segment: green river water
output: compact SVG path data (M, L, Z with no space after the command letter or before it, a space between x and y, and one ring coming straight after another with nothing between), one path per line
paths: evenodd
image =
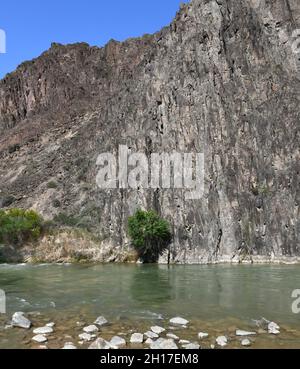
M279 324L281 328L281 335L274 336L261 332L254 338L252 347L265 348L300 348L300 315L292 312L292 291L300 288L300 266L242 265L188 266L138 265L0 265L0 289L5 290L7 314L0 314L0 348L34 348L39 346L31 341L33 335L32 330L27 331L17 328L4 329L12 314L17 311L27 312L34 325L39 326L51 321L56 323L55 331L47 344L49 348L60 348L66 342L72 341L78 345L78 334L82 333L82 325L92 324L98 316L104 315L112 324L102 329L101 336L107 339L118 333L129 339L132 332L145 332L154 324L162 326L184 339L197 342L197 332L209 332L209 339L200 344L207 349L213 344L218 335L226 335L229 339L229 348L241 347L239 339L235 337L235 329L258 330L252 320L264 317ZM176 316L184 317L191 322L187 329L170 330L169 319Z

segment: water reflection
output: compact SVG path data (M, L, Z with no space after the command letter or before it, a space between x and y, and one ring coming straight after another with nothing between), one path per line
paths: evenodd
M130 287L130 292L133 300L137 302L142 306L156 306L174 299L174 295L172 290L172 286L170 282L170 271L167 267L156 265L141 265L134 270Z
M291 291L300 287L300 266L232 266L228 265L210 266L175 266L149 265L122 265L64 266L46 265L44 266L0 266L0 286L7 294L7 306L9 314L19 311L61 312L67 316L79 314L83 308L84 314L90 313L92 322L96 316L105 315L112 319L121 314L126 317L135 316L145 316L145 312L173 316L181 315L189 319L214 320L235 317L248 321L265 317L271 320L299 324L299 316L291 312Z

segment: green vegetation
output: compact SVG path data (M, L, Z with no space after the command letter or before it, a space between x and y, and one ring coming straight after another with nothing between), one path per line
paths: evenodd
M58 186L56 182L52 181L51 181L47 184L47 188L52 189L56 189Z
M10 209L5 211L0 210L0 243L5 244L11 244L15 245L20 244L27 241L33 240L37 240L41 234L43 225L43 220L36 212L32 210L14 209Z
M252 185L251 187L251 191L254 196L265 195L269 194L270 192L270 191L269 187L265 184L260 184L262 185Z
M62 212L63 213L60 213L53 218L53 222L55 226L63 227L62 226L70 227L85 228L84 220L82 218L73 216Z
M139 255L139 256L144 263L150 263L157 262L159 257L171 242L171 235L169 223L165 220L159 217L157 213L153 211L146 211L138 210L128 221L128 232L133 244Z

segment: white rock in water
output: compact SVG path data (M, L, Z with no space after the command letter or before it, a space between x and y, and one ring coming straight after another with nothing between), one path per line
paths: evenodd
M153 339L149 338L145 341L145 344L150 345L154 342Z
M95 338L95 335L93 335L86 333L81 334L79 335L79 339L83 341L88 342L92 341L93 338Z
M209 337L209 334L207 333L201 332L199 333L198 334L198 338L201 340Z
M171 324L176 325L180 325L185 326L190 322L188 321L187 320L180 317L174 317L176 318L172 318L170 321Z
M130 339L130 342L134 344L142 344L144 340L144 338L143 334L138 333L134 333L134 335L133 333Z
M46 326L52 328L55 326L55 323L53 322L49 323L47 323Z
M165 335L167 336L165 337L172 339L176 341L179 341L180 338L174 334L170 333L169 333Z
M220 346L223 347L227 345L228 341L226 337L224 336L220 336L216 339L216 343Z
M180 339L179 344L184 345L190 344L191 342L187 340L181 340Z
M274 322L270 322L268 325L268 333L271 334L277 335L280 334L280 327Z
M31 339L34 341L38 343L42 343L47 342L47 338L43 335L40 334L35 336Z
M196 350L200 349L200 345L196 343L191 343L189 344L181 346L185 349L190 350Z
M251 341L249 339L246 339L242 340L241 344L243 345L241 346L251 346Z
M101 317L98 317L94 323L95 324L99 326L103 326L108 324L109 323L103 316L99 316Z
M126 346L126 340L124 338L117 336L116 336L111 339L110 344L111 346L119 348L119 347Z
M249 336L256 335L256 332L252 332L241 330L236 330L236 336Z
M68 342L67 344L66 342L63 348L63 349L68 350L73 350L78 348L71 342Z
M37 328L33 330L33 333L37 335L41 334L42 335L49 334L53 333L53 328L45 326L46 327L43 327Z
M153 339L158 338L159 338L159 335L151 331L149 331L144 334L146 337Z
M164 350L175 349L179 349L174 341L175 340L169 339L160 338L152 343L151 342L150 349L160 349Z
M270 321L264 318L259 319L261 320L253 320L255 319L251 320L255 323L255 325L258 327L264 330L266 330L268 325L270 322Z
M12 317L12 319L11 324L15 327L19 327L25 329L30 329L32 322L31 324L30 320L25 317L23 312L16 312Z
M96 325L89 325L91 326L84 327L83 330L84 332L89 333L94 333L99 331L99 330Z
M103 339L101 338L99 338L89 346L89 349L96 349L100 350L107 349L111 349L111 347L109 343Z
M159 335L164 332L165 332L165 329L161 327L157 326L153 326L152 328L151 326L151 331Z

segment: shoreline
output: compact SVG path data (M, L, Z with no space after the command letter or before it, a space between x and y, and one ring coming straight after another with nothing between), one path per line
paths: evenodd
M247 266L251 265L280 266L291 266L300 265L300 257L276 258L271 260L263 257L253 257L253 261L229 261L226 259L220 259L219 261L205 262L180 262L170 263L164 262L152 263L144 264L140 262L124 262L98 261L94 260L88 261L59 261L47 262L41 261L7 262L0 262L0 266L52 266L50 265L65 266L104 265L102 266L108 265L141 266L139 265L150 266L194 266L240 266L244 265Z
M44 233L39 240L32 242L27 242L20 246L4 245L0 245L0 265L4 263L11 264L86 264L127 264L132 265L141 263L135 249L131 247L129 241L127 241L121 245L117 245L108 240L101 240L94 234L83 229L68 227L64 228L51 229L52 231ZM275 254L266 255L236 254L231 250L232 254L222 254L222 252L216 255L205 249L201 249L196 247L188 253L182 251L176 253L171 247L160 256L157 263L159 265L220 265L224 264L231 265L247 265L251 264L256 265L262 264L271 265L300 265L300 256L287 256Z
M178 266L186 267L191 266L247 266L291 266L300 265L300 260L295 261L279 260L280 259L273 261L262 260L251 262L234 262L220 261L208 263L184 263L180 262L176 263L151 263L145 264L137 262L138 263L130 262L105 262L101 261L71 262L44 262L40 261L36 262L6 262L0 263L0 267L3 266L49 266L53 265L60 266L75 266L104 265L114 265L118 266L122 265L127 266L138 266L142 265L147 266L167 266L171 267Z

